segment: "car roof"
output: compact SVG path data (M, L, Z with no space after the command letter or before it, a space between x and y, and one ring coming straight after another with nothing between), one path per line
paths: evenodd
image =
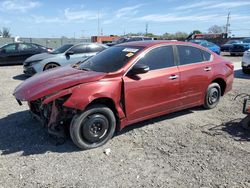
M73 46L80 45L94 45L92 44L102 46L104 45L100 43L87 42L83 42L81 43L73 44Z
M177 44L182 45L180 44L184 45L188 45L199 46L189 42L176 41L162 40L154 40L150 41L137 41L125 43L123 43L115 46L133 46L150 47L155 46L163 44L174 45L179 45Z

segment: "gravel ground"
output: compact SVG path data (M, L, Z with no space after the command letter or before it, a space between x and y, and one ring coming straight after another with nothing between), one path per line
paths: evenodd
M0 187L121 187L250 187L250 132L243 129L239 124L245 116L241 113L242 105L242 100L232 100L236 95L243 92L250 94L250 76L241 74L240 65L240 57L223 56L234 62L236 70L233 90L222 99L217 108L207 111L199 107L186 110L157 118L130 126L117 135L104 146L93 150L81 151L72 144L71 140L67 140L63 145L58 145L55 139L51 138L39 124L29 116L27 105L19 106L12 95L14 89L25 77L21 74L22 66L11 66L0 67L0 105ZM111 151L110 156L103 153L108 147Z

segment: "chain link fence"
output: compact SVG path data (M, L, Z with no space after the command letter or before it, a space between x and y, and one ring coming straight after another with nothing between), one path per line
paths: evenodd
M19 38L19 41L30 43L34 43L42 45L47 47L52 48L54 49L59 47L65 44L75 44L85 42L91 42L91 39L89 38L80 39L70 38ZM15 42L15 38L0 38L0 46L10 43L11 43Z

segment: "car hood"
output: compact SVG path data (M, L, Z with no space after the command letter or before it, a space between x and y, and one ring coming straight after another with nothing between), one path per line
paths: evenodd
M38 61L53 57L57 56L57 54L45 53L40 53L42 54L37 54L30 57L25 60L25 63L34 62L34 61Z
M85 71L73 68L70 66L64 66L66 67L57 68L50 70L44 72L36 75L26 80L18 86L16 88L13 95L19 100L24 101L33 101L48 95L53 94L61 90L80 84L90 82L97 81L104 77L107 73L103 73L90 71Z

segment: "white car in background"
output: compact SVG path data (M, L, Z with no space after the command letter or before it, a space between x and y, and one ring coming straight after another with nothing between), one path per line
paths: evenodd
M242 69L243 73L250 73L250 49L246 51L245 51L242 58Z
M25 74L30 76L44 71L53 68L70 64L73 64L86 59L97 54L99 52L104 50L109 47L107 46L102 44L94 43L81 43L76 45L68 44L64 45L57 49L56 49L50 53L44 53L36 55L34 55L26 59L23 64L23 71Z

